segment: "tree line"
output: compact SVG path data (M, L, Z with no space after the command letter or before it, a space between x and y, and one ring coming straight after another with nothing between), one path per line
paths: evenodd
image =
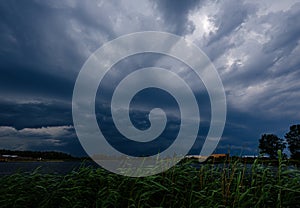
M29 157L34 158L51 159L74 159L74 157L69 154L64 153L60 152L52 151L21 151L15 150L17 151L2 149L0 149L0 156L3 155L16 155L20 157Z
M274 134L263 134L259 140L259 144L260 154L265 154L269 155L270 158L275 159L277 156L278 149L282 151L286 148L288 148L290 152L291 156L291 159L300 159L300 124L296 124L298 125L294 125L290 126L290 128L289 132L285 134L284 139L285 137L285 140L281 138Z

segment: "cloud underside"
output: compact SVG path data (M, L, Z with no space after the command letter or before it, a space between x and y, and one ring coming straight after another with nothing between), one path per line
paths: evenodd
M82 1L78 0L50 1L39 0L22 2L12 1L0 2L0 58L0 116L0 147L12 146L22 149L45 146L56 147L66 145L65 138L76 137L73 133L69 135L69 129L72 125L71 106L72 90L78 73L88 56L107 41L128 33L147 30L156 30L174 33L192 41L204 51L213 62L222 79L226 93L229 113L223 141L221 145L246 143L250 145L253 152L260 133L265 130L280 134L287 131L289 125L298 121L300 117L300 71L300 4L295 1L241 1L237 0L219 1L192 0L186 1L157 0L141 1ZM54 134L52 128L64 134ZM47 132L48 130L52 133L43 134L39 131ZM164 63L162 58L156 62ZM72 146L71 138L67 144Z
M70 149L70 143L72 147L76 141L76 137L74 129L72 126L59 126L36 128L26 128L19 130L9 126L0 126L1 147L2 149L21 150L25 150L32 149L45 151L46 150L52 150L68 152L72 152L72 154L79 155L83 154L81 152L75 153L78 148L74 149Z

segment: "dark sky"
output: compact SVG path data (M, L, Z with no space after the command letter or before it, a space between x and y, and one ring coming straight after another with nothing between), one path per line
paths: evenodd
M76 136L72 120L72 95L76 77L87 58L104 43L125 34L148 30L163 31L173 33L192 41L207 54L215 66L223 82L227 100L227 119L223 135L215 152L227 152L228 147L236 154L257 154L258 139L262 133L274 133L281 137L288 131L290 125L300 123L300 5L297 0L283 1L278 0L254 1L239 0L209 1L201 0L176 1L168 0L160 1L148 0L98 1L64 0L60 1L40 0L21 1L13 0L1 0L0 6L0 148L22 150L55 150L83 156L84 152ZM126 67L151 66L154 61L161 66L179 67L177 61L151 56L133 58L129 63L120 63L119 68ZM156 105L171 111L176 104L165 92L154 93L150 91L143 93L149 106ZM198 92L197 99L202 106L200 110L205 119L209 119L210 113L208 98L206 92ZM145 111L131 114L138 128L146 128L150 125L145 117ZM208 132L209 123L204 119L200 126L199 139ZM98 122L109 116L105 109L100 109ZM148 102L145 97L156 96L162 103ZM109 132L108 136L112 137L119 135L104 125L103 129ZM199 153L199 145L195 145L190 153ZM128 153L135 155L134 148L128 148ZM171 121L170 128L178 123L176 119ZM165 137L172 135L177 131L171 131L163 136ZM108 76L106 82L112 83L116 82ZM139 109L139 100L137 95L135 107Z

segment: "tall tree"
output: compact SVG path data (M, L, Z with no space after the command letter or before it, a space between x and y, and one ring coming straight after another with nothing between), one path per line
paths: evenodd
M284 151L283 150L286 146L283 139L280 138L273 134L263 134L259 140L259 145L260 153L263 154L268 154L272 159L277 158L277 154L278 150Z
M296 125L294 125L290 126L290 130L285 136L286 140L288 144L288 148L289 148L291 154L291 158L296 159L300 159L300 124Z

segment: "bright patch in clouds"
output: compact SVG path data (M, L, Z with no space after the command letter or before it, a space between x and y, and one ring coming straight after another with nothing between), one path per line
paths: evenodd
M197 12L199 13L194 13L189 15L189 20L193 22L195 26L195 29L192 34L189 34L188 37L194 40L203 37L210 35L211 33L215 33L217 30L217 28L211 18L204 14Z
M45 147L48 148L60 146L63 146L70 142L75 138L75 134L73 126L60 126L52 127L30 128L26 128L19 130L12 127L6 126L1 126L0 129L1 148L4 148L18 150L23 150L27 149L31 147L40 146L41 148Z

